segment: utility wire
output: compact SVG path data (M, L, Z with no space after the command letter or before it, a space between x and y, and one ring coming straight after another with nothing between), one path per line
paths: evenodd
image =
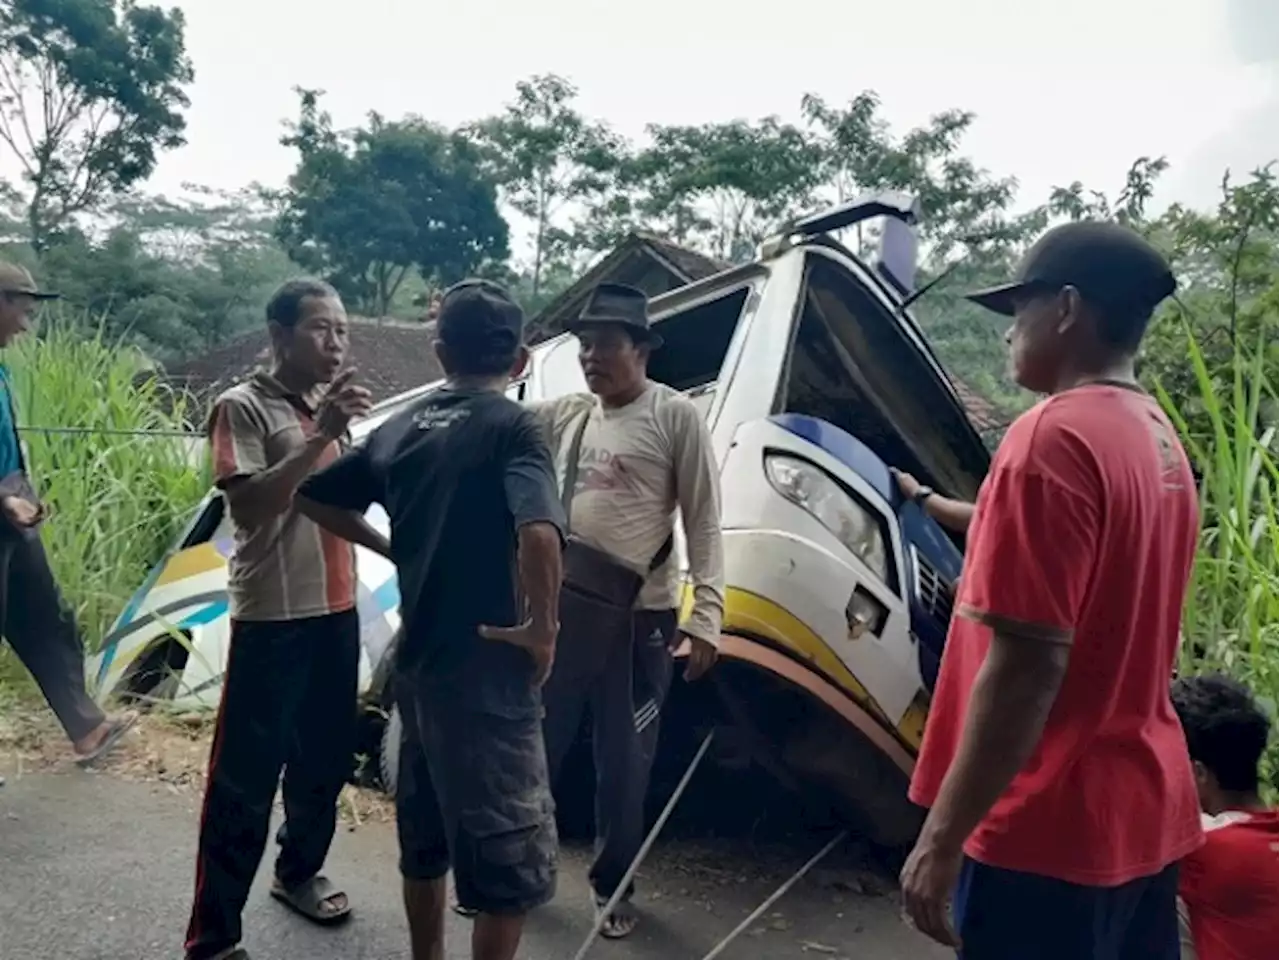
M204 434L190 431L159 429L125 429L74 427L19 426L15 429L20 433L34 433L64 435L140 436L159 436L178 437L190 439L205 439Z

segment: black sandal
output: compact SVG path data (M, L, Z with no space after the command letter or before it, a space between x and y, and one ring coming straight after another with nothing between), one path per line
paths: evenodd
M274 880L270 892L272 897L307 919L321 926L333 925L344 921L350 916L351 906L346 894L337 888L325 877L318 875L291 889L286 889L278 878ZM326 909L324 905L329 904L339 895L348 901L341 909Z

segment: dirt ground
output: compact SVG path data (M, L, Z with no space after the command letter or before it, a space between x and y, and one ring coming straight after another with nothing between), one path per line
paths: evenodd
M173 793L203 794L214 718L209 715L177 715L153 712L141 715L135 727L113 752L96 766L96 770L131 782L159 784ZM43 703L32 703L23 698L0 708L0 768L17 774L63 771L74 766L73 750ZM366 822L393 823L395 807L381 791L347 785L339 801L343 822L353 829Z

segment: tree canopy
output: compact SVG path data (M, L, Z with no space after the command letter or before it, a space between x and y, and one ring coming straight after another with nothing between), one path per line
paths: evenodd
M112 0L10 0L0 8L0 144L19 162L27 188L25 213L30 241L41 250L79 214L96 210L105 200L146 180L154 170L159 152L185 144L183 111L189 104L185 89L195 77L184 46L184 21L181 11Z
M319 109L320 92L300 89L301 116L281 141L300 152L299 167L277 199L281 207L275 233L289 255L299 264L324 276L346 297L380 316L386 313L410 270L416 268L422 276L447 284L507 258L507 224L498 212L495 184L480 173L480 149L462 134L452 133L414 116L393 123L372 112L365 127L344 133L334 132L329 115Z
M1276 337L1276 184L1274 167L1224 181L1223 205L1215 212L1174 207L1153 215L1149 201L1168 165L1159 155L1139 158L1111 184L1068 183L1033 205L1018 199L1016 178L981 168L964 151L974 115L961 109L943 111L913 128L895 131L886 120L875 91L861 91L842 104L805 95L794 123L773 116L689 125L651 125L637 142L582 112L574 83L553 73L529 77L499 112L450 129L412 115L393 120L371 112L357 129L336 130L319 91L299 89L299 108L282 138L297 154L297 167L283 188L222 192L190 185L182 197L157 197L138 190L159 151L179 141L190 66L181 50L181 15L104 0L19 0L0 22L0 67L39 76L38 64L96 58L76 45L109 34L127 50L148 49L139 37L156 36L160 58L134 85L152 98L152 125L130 122L124 105L151 101L115 95L143 65L124 67L114 88L74 86L93 69L52 74L83 119L101 110L152 146L125 149L101 134L86 172L109 168L89 189L69 192L55 150L44 178L0 186L0 242L64 289L70 307L163 360L215 346L257 321L271 286L301 270L331 279L356 313L421 320L432 291L471 273L506 281L531 312L546 304L630 231L648 231L722 260L746 259L765 235L796 216L871 190L902 190L920 198L923 210L920 284L939 281L912 309L948 369L1010 419L1031 400L1006 378L1002 322L964 299L963 292L1007 276L1031 240L1050 223L1086 217L1114 217L1147 232L1172 256L1182 280L1179 303L1158 317L1144 354L1144 370L1179 394L1193 387L1183 350L1186 322L1204 336L1209 367L1223 371L1235 338L1262 338L1273 351ZM865 254L876 239L874 227L862 226L840 239ZM13 98L3 101L10 133L21 128Z

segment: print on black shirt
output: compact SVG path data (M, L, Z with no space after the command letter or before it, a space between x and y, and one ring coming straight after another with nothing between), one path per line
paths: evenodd
M363 513L374 501L382 505L390 517L392 555L398 571L403 634L396 670L443 689L456 687L468 697L486 700L489 708L505 710L537 707L537 692L532 688L533 662L523 649L478 637L478 625L512 626L520 620L515 533L526 522L551 522L563 531L564 521L549 449L533 415L500 393L443 388L393 416L361 445L303 482L298 494L319 503Z

